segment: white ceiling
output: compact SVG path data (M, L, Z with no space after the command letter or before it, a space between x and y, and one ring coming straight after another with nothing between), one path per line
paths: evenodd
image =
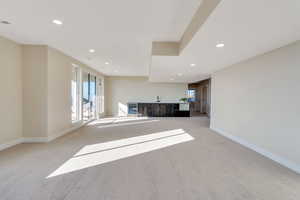
M83 0L83 1L71 0L1 0L0 13L0 20L6 20L11 22L11 25L6 25L0 24L0 34L21 43L32 44L46 44L62 51L67 54L76 58L83 62L108 75L148 76L151 59L151 47L152 41L178 41L181 37L185 29L191 20L193 15L200 4L202 0L128 0L124 1L120 0ZM64 22L63 26L56 26L52 22L55 18ZM94 49L97 51L93 54L89 53L89 49ZM110 62L110 65L105 65L104 62Z
M155 56L151 58L151 41L179 41L202 0L129 0L125 1L115 0L86 0L82 1L66 0L1 0L0 19L10 21L11 25L0 24L0 35L10 38L21 43L32 44L47 44L64 52L108 75L131 76L150 76L150 81L159 82L192 82L206 78L213 72L232 64L266 52L300 39L300 0L250 0L246 1L228 0L223 0L214 11L180 56ZM56 26L52 22L55 18L64 21L63 26ZM224 43L226 47L218 49L214 46L220 42ZM89 53L89 49L96 49L94 54ZM195 63L196 67L190 67L190 63ZM111 64L105 65L105 61ZM178 76L179 72L183 76Z
M152 57L152 63L150 73L150 81L159 82L194 82L208 77L212 72L249 58L269 51L280 47L300 39L300 0L250 0L246 1L228 0L223 0L221 2L195 36L180 56L156 56ZM216 48L216 43L224 43L225 47L220 49ZM195 67L190 67L191 62L197 64ZM182 73L182 76L178 76L177 73Z

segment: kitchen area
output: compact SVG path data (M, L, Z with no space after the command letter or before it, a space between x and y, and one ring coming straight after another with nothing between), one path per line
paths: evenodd
M105 97L105 106L107 115L110 116L126 117L130 116L135 117L139 116L150 117L182 117L205 116L209 116L210 104L210 80L200 81L201 82L181 83L156 83L150 82L147 78L139 77L108 77L104 83L106 88Z
M188 84L188 89L186 92L186 97L182 98L177 101L162 101L160 96L157 96L155 101L132 101L127 103L128 116L136 116L159 117L181 117L204 116L209 116L210 112L210 79L202 81Z
M190 117L190 112L189 103L187 102L129 102L128 105L128 115L142 116L153 117Z

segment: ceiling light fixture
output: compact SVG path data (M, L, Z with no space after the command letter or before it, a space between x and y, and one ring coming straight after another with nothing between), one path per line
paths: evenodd
M62 21L58 20L53 20L52 22L57 25L62 25L64 23Z
M193 63L189 65L192 67L195 67L197 65Z
M223 43L220 43L216 45L217 48L221 48L225 46Z
M90 49L89 51L90 53L94 53L96 51L94 49Z
M105 62L106 66L107 65L111 64L109 62Z
M181 73L176 74L179 76L180 76L184 75Z

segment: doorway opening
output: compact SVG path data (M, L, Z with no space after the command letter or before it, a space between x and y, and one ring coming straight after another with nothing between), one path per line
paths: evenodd
M194 83L192 83L188 84L188 95L191 95L189 99L190 99L190 104L191 116L205 116L210 117L211 96L211 79L206 79L208 80L204 80Z

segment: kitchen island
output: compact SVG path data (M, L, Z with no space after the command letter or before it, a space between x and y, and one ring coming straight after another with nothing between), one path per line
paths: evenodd
M173 102L129 102L128 105L128 114L131 115L135 115L153 117L190 117L189 103Z

